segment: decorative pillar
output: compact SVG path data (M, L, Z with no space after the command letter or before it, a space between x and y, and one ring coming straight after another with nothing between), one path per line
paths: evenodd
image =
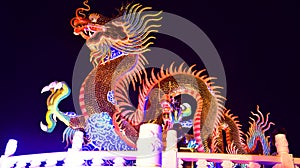
M73 137L72 144L72 148L70 148L74 151L81 151L83 142L84 142L83 137L83 135L84 137L83 132L80 131L76 131Z
M177 134L176 130L169 130L167 131L166 144L166 149L163 155L163 168L174 168L178 167L177 154Z
M72 143L72 147L68 149L67 156L65 160L63 161L65 162L64 166L80 166L84 163L84 159L80 157L80 150L81 152L83 141L84 143L83 136L83 132L79 131L76 131L73 137Z
M148 123L140 126L139 137L137 141L137 150L138 154L136 162L136 165L142 167L161 167L162 163L162 138L161 134L162 134L161 126L156 124Z
M12 162L8 161L8 157L13 155L15 152L17 148L17 140L11 139L10 138L6 146L4 156L3 154L0 158L0 167L3 168L8 168L13 166L15 164Z
M13 139L9 139L9 140L6 146L4 156L8 156L6 157L13 155L15 152L17 148L17 140Z
M175 149L177 152L177 131L175 130L168 130L167 132L166 145L167 143L166 150L167 151L173 149Z
M278 155L279 156L281 157L281 164L278 164L273 167L291 168L294 168L293 157L289 154L288 143L287 139L285 134L278 134L276 135L275 136L275 144Z

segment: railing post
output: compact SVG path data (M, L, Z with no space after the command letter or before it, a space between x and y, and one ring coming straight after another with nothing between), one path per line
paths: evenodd
M76 131L73 138L72 143L72 147L68 149L67 156L65 160L63 161L65 162L64 166L70 167L77 166L81 166L84 162L83 158L80 157L80 150L81 152L83 141L84 143L83 136L83 132L79 131Z
M76 131L73 138L72 143L72 147L70 148L74 151L81 151L83 142L84 142L83 137L83 132L79 131Z
M231 161L227 160L224 160L221 165L223 168L232 168L234 165Z
M15 163L10 163L7 158L10 156L12 156L15 152L17 148L17 140L11 139L10 138L6 146L4 156L3 154L0 158L0 168L7 168L12 166L14 166L10 164L14 164Z
M289 154L288 143L287 139L286 138L285 134L279 134L275 135L275 144L277 151L279 157L280 155L281 159L281 164L278 164L273 167L275 168L280 168L278 167L285 168L294 168L293 158L292 155Z
M166 144L166 149L163 155L163 168L176 168L178 167L177 152L178 151L177 146L177 134L176 130L168 130L167 133Z
M161 167L162 153L162 135L161 126L160 126L156 124L148 123L140 126L139 137L137 141L137 150L138 154L136 162L136 165L142 167Z
M4 156L8 156L6 157L13 155L15 152L17 148L17 140L11 139L10 138L6 146Z

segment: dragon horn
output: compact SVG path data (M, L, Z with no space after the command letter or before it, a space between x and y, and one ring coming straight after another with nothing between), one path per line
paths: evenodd
M74 21L80 19L80 15L84 18L87 16L82 12L86 11L90 11L90 6L86 3L88 3L88 0L85 0L83 3L86 8L77 8L75 13L76 15L76 17L72 18L70 22L71 26L74 28L75 28L74 23Z
M83 17L84 19L86 15L83 13L81 12L86 11L90 11L90 6L86 3L88 3L88 0L86 0L83 2L84 6L88 7L86 8L78 8L76 11L76 16L78 19L79 15L80 13Z

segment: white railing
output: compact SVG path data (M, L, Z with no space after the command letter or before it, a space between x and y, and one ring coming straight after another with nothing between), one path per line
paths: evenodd
M258 168L262 165L268 165L274 168L282 167L283 168L292 168L300 166L300 158L295 158L288 152L288 144L284 134L279 134L275 137L278 156L250 155L227 154L209 153L178 152L176 145L176 132L172 131L169 131L167 137L167 150L162 152L155 149L158 145L156 140L157 135L153 135L153 130L150 135L140 135L139 142L144 146L138 146L138 151L81 151L79 147L81 144L83 135L79 132L74 136L72 147L66 152L60 152L36 154L16 156L12 156L16 148L16 141L12 140L7 145L5 154L0 157L0 168L9 168L13 167L17 168L26 167L60 167L80 168L89 166L90 167L108 167L106 166L102 166L105 160L112 160L110 167L149 167L180 168L188 164L192 167L202 168L207 167L212 163L217 163L226 168L234 167L235 164L244 164L248 167L253 168ZM125 160L137 163L130 166L124 166ZM146 141L141 140L141 137L146 138ZM149 151L155 152L151 155L149 153ZM155 126L151 125L151 128L155 128ZM148 131L145 129L144 133ZM144 143L150 143L148 145Z
M48 167L88 167L86 166L95 167L108 167L106 166L100 166L104 163L103 159L108 160L112 160L113 162L111 166L116 167L124 167L125 160L130 160L135 161L138 157L138 151L125 151L116 153L104 151L81 151L73 152L67 151L69 152L60 152L37 154L26 155L9 157L6 158L2 157L1 164L1 168L9 168L14 167L19 168L28 166L29 167L39 167L43 166ZM164 155L168 152L163 152L163 167L168 168L168 167L172 168L177 167L183 167L183 161L194 162L197 167L207 167L209 164L209 162L219 163L226 168L233 167L234 163L244 164L248 164L248 167L260 167L260 165L270 165L276 167L281 166L282 162L282 158L278 156L247 155L220 154L181 152L175 152L175 158L170 157L170 152L169 155ZM293 158L290 154L290 158L293 164L290 166L282 166L283 167L289 167L300 166L300 158ZM88 160L92 161L90 165L83 165ZM64 162L64 165L57 166L58 162ZM171 162L172 159L176 159L178 163L174 162ZM144 166L133 166L136 167L146 167ZM161 167L159 166L152 166L155 167ZM128 167L133 167L131 166L125 166Z
M178 152L177 156L178 160L179 167L181 167L180 165L185 161L194 162L199 167L206 167L210 164L208 162L221 163L222 167L229 168L230 166L230 168L234 166L234 164L247 164L247 167L260 167L260 165L269 165L275 167L279 166L281 167L283 163L281 157L279 156L274 156L252 155L244 155L228 154L206 153L198 153L182 152ZM293 158L292 155L289 155L289 160L291 160L292 164L290 165L284 164L283 168L284 167L294 167L294 165L298 166L300 165L299 158Z
M137 152L135 151L127 151L115 153L106 151L72 151L70 150L66 152L56 152L50 153L36 154L17 156L2 158L1 164L1 168L20 167L24 167L28 164L28 167L39 167L43 166L48 167L62 167L56 165L60 162L64 162L63 167L81 167L86 161L90 160L91 162L90 166L95 166L99 167L104 163L103 159L108 160L114 160L112 166L123 166L125 160L123 159L130 160L136 160Z

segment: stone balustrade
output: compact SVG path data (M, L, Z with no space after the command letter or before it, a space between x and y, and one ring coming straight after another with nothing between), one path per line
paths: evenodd
M233 167L237 164L242 164L250 168L258 168L262 165L267 165L274 168L292 168L300 166L300 158L294 158L290 153L289 155L288 144L284 134L279 134L275 137L278 156L250 155L211 153L178 152L175 140L177 136L175 131L172 130L167 133L167 146L165 151L161 151L161 129L154 124L150 125L144 124L146 125L140 128L143 129L143 135L139 135L144 139L139 139L138 151L81 151L80 147L82 142L83 135L79 132L74 136L72 148L65 152L58 152L26 155L16 156L12 156L15 151L17 142L12 139L7 145L5 154L0 157L0 168L4 168L43 167L68 167L72 168L95 167L106 167L108 166L103 166L104 160L111 160L112 162L111 167L147 167L180 168L185 167L184 163L190 163L190 167L201 168L210 167L214 162L225 168L229 168ZM126 166L125 161L131 161L136 164ZM150 143L146 149L142 142ZM154 151L152 155L149 151Z

